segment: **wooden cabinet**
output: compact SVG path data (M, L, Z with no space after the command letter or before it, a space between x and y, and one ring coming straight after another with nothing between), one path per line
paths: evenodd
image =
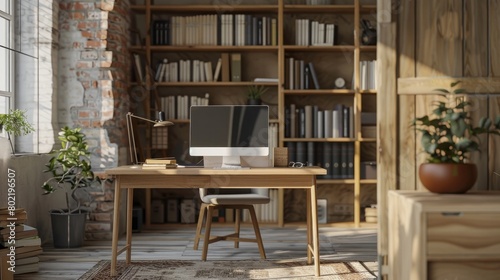
M269 88L262 98L263 103L270 106L271 125L276 126L277 146L284 147L298 145L313 147L328 146L349 147L351 159L351 172L348 178L334 178L330 176L318 179L318 197L327 199L328 222L346 222L350 225L361 226L363 206L376 204L376 178L363 179L360 169L364 162L376 162L376 134L363 134L362 113L376 113L376 90L364 86L364 67L362 61L371 61L376 59L376 46L363 46L360 39L361 32L359 22L364 18L376 22L376 0L342 1L327 5L307 5L305 1L271 0L258 0L235 4L206 5L202 0L177 1L145 0L131 6L132 24L141 34L137 40L132 39L131 50L143 52L154 73L162 61L175 62L188 60L192 66L195 60L209 62L215 71L218 61L226 55L238 54L241 58L241 68L240 79L233 80L231 73L224 78L212 81L200 81L191 76L188 80L151 80L156 95L145 101L149 103L147 114L153 117L159 109L167 111L161 100L170 96L204 97L209 96L209 104L245 104L247 87L251 85L262 85ZM350 132L343 136L319 136L289 135L289 110L292 103L299 110L307 106L318 111L333 110L339 103L350 109ZM167 118L177 125L168 128L168 148L165 153L181 162L196 163L201 159L191 157L188 152L189 116L167 113ZM196 38L178 37L176 31L169 32L170 39L163 43L158 39L157 24L168 23L170 31L179 19L196 22L196 17L206 17L205 21L210 26L211 19L219 26L218 35L213 35L213 31L201 31ZM305 212L302 208L305 195L296 191L284 192L280 190L278 197L280 207L277 219L279 225L294 222L305 222ZM257 20L256 26L262 25L268 36L261 40L248 37L246 25L238 29L233 21L233 43L226 43L222 37L225 15L230 15L235 22L240 18L248 23ZM292 87L289 80L297 78L289 72L291 58L302 63L301 69L309 73L309 78L302 78L302 87ZM327 26L335 25L334 31L328 35L335 39L333 44L318 40L313 43L312 21L322 25L322 34L327 34ZM299 20L310 21L302 29L310 33L299 38ZM317 153L307 151L306 161ZM323 161L316 159L311 164L324 165ZM255 80L256 78L275 79L265 82ZM309 65L313 65L315 74L314 80ZM235 37L245 34L238 44ZM334 84L341 77L345 84ZM296 154L290 154L290 159L297 160ZM205 34L214 37L206 42ZM310 38L308 43L303 42L304 38ZM146 202L146 207L150 207L150 202ZM257 33L257 38L264 35Z
M456 195L445 195L414 191L389 191L389 198L389 279L497 279L500 274L500 192L476 193L471 193Z

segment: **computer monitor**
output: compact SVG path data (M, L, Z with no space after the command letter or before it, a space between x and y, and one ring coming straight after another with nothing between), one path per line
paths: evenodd
M209 105L207 106L191 106L190 119L190 155L195 156L222 156L222 168L236 168L241 167L240 156L269 156L269 148L268 132L269 124L269 107L265 105Z

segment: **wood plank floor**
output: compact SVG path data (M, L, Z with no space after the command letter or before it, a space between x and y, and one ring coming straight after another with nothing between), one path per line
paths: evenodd
M111 241L87 241L83 247L72 249L55 249L51 247L44 247L44 251L40 258L40 270L36 273L23 274L14 276L16 280L77 279L93 266L100 260L109 260L111 256ZM320 260L361 261L372 272L377 273L377 234L376 229L362 228L340 228L320 227ZM174 229L147 231L133 234L132 253L132 260L170 259L181 260L201 260L201 250L193 250L195 227L186 227ZM264 226L261 231L266 253L268 259L306 259L306 231L304 227L289 227L279 228ZM258 260L260 257L256 243L240 243L240 249L235 249L232 242L217 242L209 245L208 260L220 260L253 259ZM229 233L230 228L224 227L215 227L212 231L213 235ZM245 226L242 230L242 236L254 237L253 229ZM124 237L120 240L120 244L124 244ZM118 259L124 259L124 253Z

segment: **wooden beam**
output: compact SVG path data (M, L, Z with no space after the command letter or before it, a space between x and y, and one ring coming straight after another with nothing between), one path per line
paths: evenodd
M427 95L440 93L433 90L437 88L445 88L449 89L452 82L460 80L461 82L460 87L465 89L470 94L475 94L500 93L500 77L420 77L416 78L398 78L398 94Z

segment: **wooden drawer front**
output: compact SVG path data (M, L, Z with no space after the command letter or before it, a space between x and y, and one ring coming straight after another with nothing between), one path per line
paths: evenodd
M472 259L483 256L487 258L495 256L500 259L500 213L434 213L427 214L427 254L430 260L437 256L448 256L442 259L458 259Z
M498 280L500 277L500 261L495 262L430 262L428 265L428 279L431 280L445 280L443 279L464 280L478 279L485 280Z

